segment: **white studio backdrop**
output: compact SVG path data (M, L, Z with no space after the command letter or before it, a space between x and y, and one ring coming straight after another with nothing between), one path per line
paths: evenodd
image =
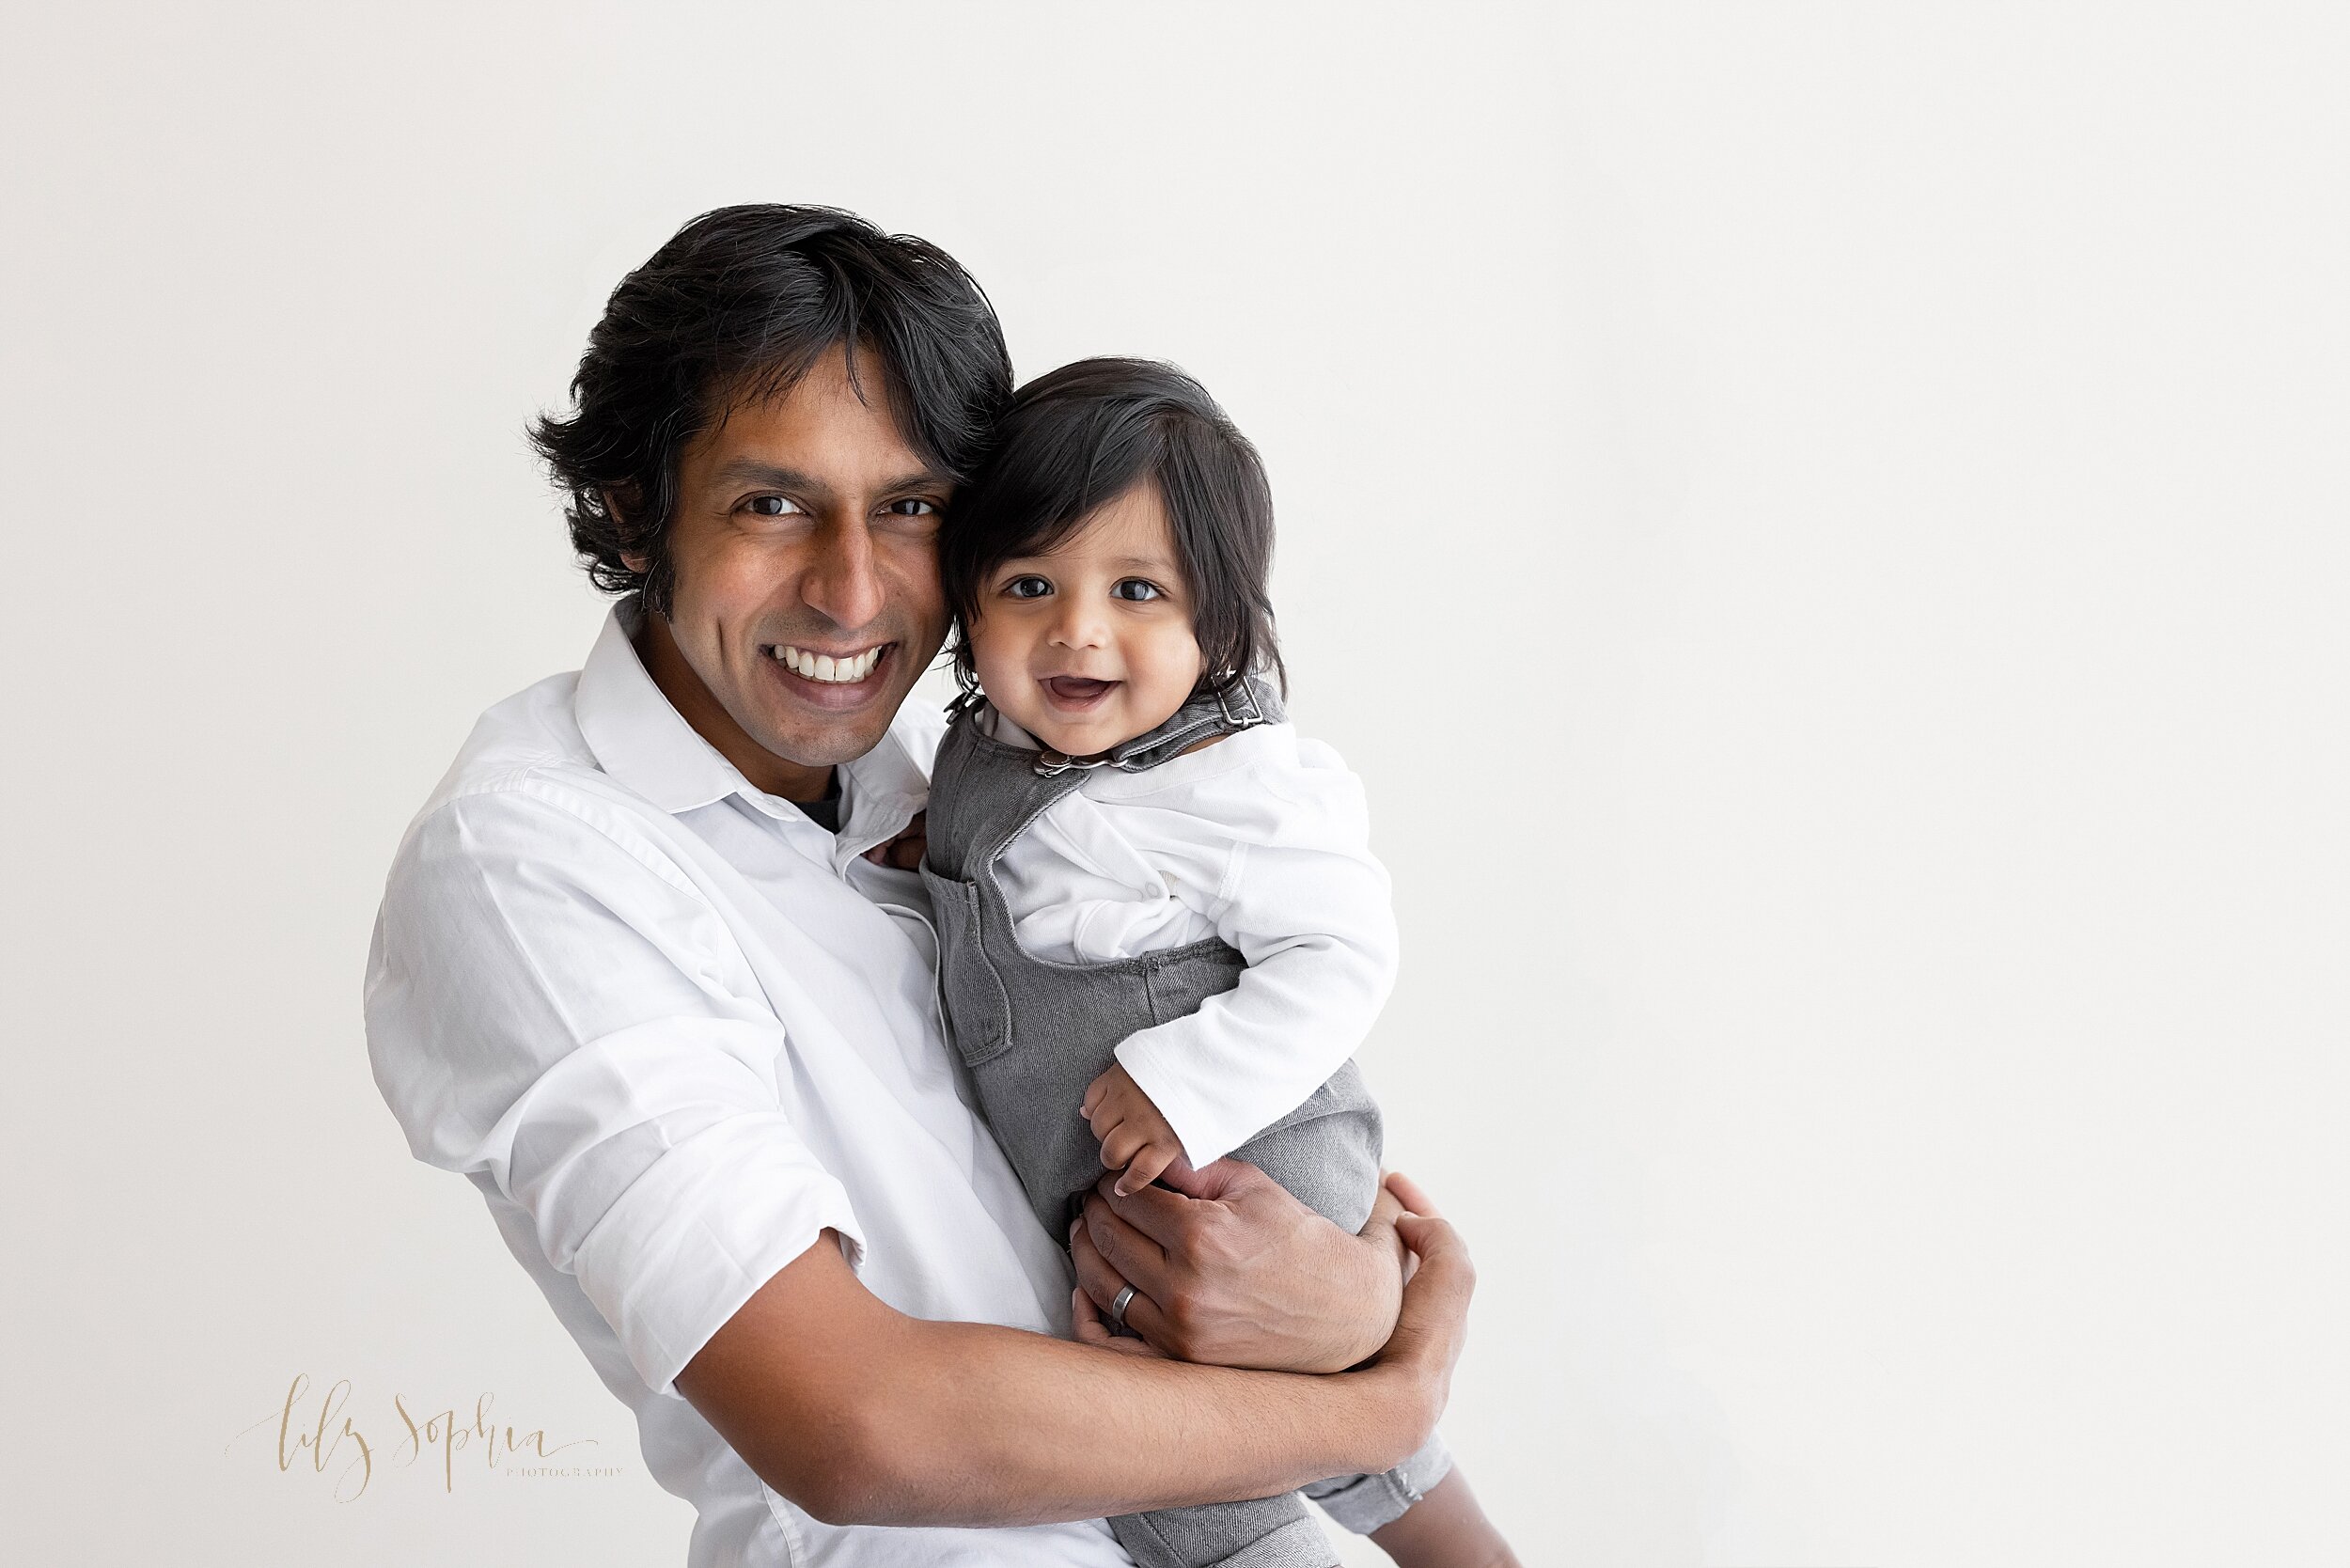
M1364 1059L1391 1114L1392 1150L1466 1231L1481 1285L1447 1433L1528 1563L1804 1567L2343 1562L2350 895L2350 22L2339 8L2227 6L269 6L20 8L5 57L5 506L11 557L5 1134L8 1419L0 1433L0 1555L20 1562L679 1561L688 1515L643 1474L632 1434L458 1180L412 1163L367 1074L358 997L368 922L397 836L483 706L582 657L600 619L520 432L564 387L605 290L690 215L735 200L826 200L945 244L991 290L1024 378L1087 353L1150 353L1198 372L1268 454L1283 524L1277 597L1301 720L1366 776L1407 937L1405 978ZM276 1456L293 1378L313 1415L335 1384L375 1450L366 1487ZM535 1476L404 1431L493 1394L495 1417L580 1446Z

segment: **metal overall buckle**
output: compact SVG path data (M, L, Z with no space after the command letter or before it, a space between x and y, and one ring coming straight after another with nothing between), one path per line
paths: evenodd
M1113 759L1107 754L1093 759L1076 759L1058 752L1044 748L1034 765L1034 772L1041 777L1053 777L1071 770L1087 771L1111 764Z
M1257 702L1253 686L1248 682L1241 682L1229 691L1219 690L1215 694L1219 711L1230 731L1234 732L1269 722ZM1243 699L1241 712L1236 713L1229 699L1236 692Z

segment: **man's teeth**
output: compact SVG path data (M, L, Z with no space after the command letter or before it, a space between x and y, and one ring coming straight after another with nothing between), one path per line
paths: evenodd
M775 649L775 657L802 677L821 682L835 683L855 683L870 675L887 646L881 645L852 656L837 658L831 655L812 654L792 647L781 646Z

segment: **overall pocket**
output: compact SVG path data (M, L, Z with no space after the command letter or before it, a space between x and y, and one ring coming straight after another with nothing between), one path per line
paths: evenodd
M1010 1003L1001 980L983 950L979 891L975 884L941 876L925 864L920 871L931 894L939 939L940 999L948 1032L966 1065L977 1066L1004 1053L1011 1043Z

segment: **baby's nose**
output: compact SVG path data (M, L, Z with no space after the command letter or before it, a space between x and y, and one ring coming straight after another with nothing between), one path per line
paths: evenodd
M1089 647L1101 645L1105 635L1103 617L1089 606L1068 602L1058 619L1052 639L1058 644L1069 647Z

